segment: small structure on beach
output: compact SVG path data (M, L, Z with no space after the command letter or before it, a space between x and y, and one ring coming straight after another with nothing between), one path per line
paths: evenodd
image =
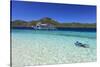
M37 29L55 29L54 25L48 23L44 23L38 22L34 28Z

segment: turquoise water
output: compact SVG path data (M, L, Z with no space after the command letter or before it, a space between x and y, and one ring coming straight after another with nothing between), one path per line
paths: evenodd
M29 65L36 65L53 64L58 64L75 63L88 62L92 62L96 61L96 32L86 32L70 31L65 31L57 30L53 31L43 30L19 30L15 29L17 30L12 30L12 63L13 67L21 67ZM89 45L89 48L77 47L73 44L77 41L78 41L82 43L85 43Z

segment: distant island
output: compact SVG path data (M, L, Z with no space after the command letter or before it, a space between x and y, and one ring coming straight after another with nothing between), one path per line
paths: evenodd
M62 23L52 19L53 18L45 17L44 18L37 20L33 20L28 22L23 20L17 20L11 21L11 28L18 27L31 27L35 28L37 25L37 27L40 26L45 27L45 28L49 26L49 27L58 28L96 28L96 23L86 23L72 22L68 22Z

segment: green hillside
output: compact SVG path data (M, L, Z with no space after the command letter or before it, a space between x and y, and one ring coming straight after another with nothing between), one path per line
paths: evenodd
M83 23L74 22L70 22L62 23L57 21L53 19L48 17L44 17L44 18L38 20L34 20L27 22L28 21L18 20L11 21L11 27L27 27L36 26L37 23L40 22L44 24L51 24L55 27L63 27L68 28L66 27L71 28L96 28L96 23L88 24L90 23L81 24Z

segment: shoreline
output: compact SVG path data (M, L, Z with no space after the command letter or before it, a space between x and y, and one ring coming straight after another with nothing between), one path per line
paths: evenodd
M95 28L69 28L65 27L67 28L62 28L50 29L35 29L31 27L14 27L10 29L13 30L17 30L15 29L20 30L42 30L46 31L44 30L53 31L58 31L56 30L61 31L73 31L86 32L96 32L98 30Z

